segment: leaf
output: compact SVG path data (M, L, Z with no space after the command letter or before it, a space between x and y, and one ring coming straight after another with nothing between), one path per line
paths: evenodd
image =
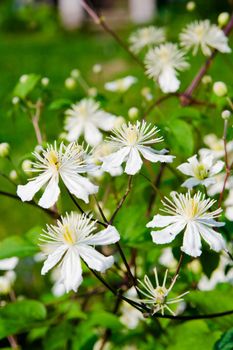
M41 76L36 74L29 74L28 76L27 74L27 79L23 82L21 82L19 81L15 88L13 92L14 96L17 96L23 99L34 89L39 80L40 80Z
M0 259L10 258L11 257L16 256L21 258L24 257L32 256L36 253L37 253L39 249L37 245L33 244L31 241L24 237L18 236L10 236L0 242Z
M103 311L100 311L93 313L88 317L90 317L89 320L90 324L94 326L101 326L105 328L109 328L113 330L118 330L122 329L122 325L118 317L115 315L108 312Z
M232 328L225 333L222 336L217 342L215 345L214 350L232 350L233 348L233 328Z
M201 118L201 115L199 110L192 107L185 107L178 109L173 113L171 118L173 119L177 118L190 119L191 121L195 119L198 120Z
M58 99L54 101L49 105L49 109L52 110L59 110L63 108L69 108L72 103L72 101L68 99Z
M2 339L9 335L15 334L23 331L30 330L32 326L34 326L38 321L42 321L46 319L46 309L43 304L37 301L33 300L22 300L10 303L0 309L0 339Z
M186 122L182 120L178 119L174 119L169 122L170 134L168 138L167 136L167 141L171 143L172 148L178 153L180 153L185 156L188 157L192 155L194 150L194 140L192 131L192 127Z
M202 267L203 271L209 279L212 273L218 266L220 258L219 254L213 251L207 250L203 250L200 260Z
M67 345L68 341L71 337L72 333L72 328L71 324L67 321L62 321L64 322L61 322L56 326L49 328L48 332L44 338L44 345L43 349L46 350L54 350L67 349Z

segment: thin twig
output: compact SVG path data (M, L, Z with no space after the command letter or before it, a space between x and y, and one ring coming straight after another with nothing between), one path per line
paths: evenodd
M121 208L128 195L129 194L132 187L132 177L130 174L128 181L128 183L126 191L124 195L118 204L117 207L114 212L110 220L109 219L109 223L111 226L117 214Z
M43 106L43 104L41 100L40 99L36 102L35 107L35 114L31 116L33 117L31 118L34 129L38 144L41 145L43 142L43 140L39 125L39 122Z
M155 188L159 188L166 165L165 163L161 163L159 171L157 176L156 177L154 182L154 186ZM148 218L151 214L151 210L152 212L153 205L156 199L157 193L157 191L153 191L155 192L152 192L150 198L149 197L149 202L146 214L146 215Z

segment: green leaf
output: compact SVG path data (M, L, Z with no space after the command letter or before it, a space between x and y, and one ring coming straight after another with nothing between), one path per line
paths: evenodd
M61 322L56 326L49 328L48 332L44 338L44 345L43 349L46 350L53 350L68 349L67 344L72 335L72 328L71 324L67 321L62 321L64 322Z
M209 250L203 250L200 260L202 267L203 271L209 279L212 273L218 266L220 258L219 254Z
M21 82L19 81L15 88L13 92L14 96L17 96L23 99L33 90L40 79L42 77L39 75L33 74L29 74L25 82Z
M215 345L214 349L217 350L232 350L233 348L233 328L232 328L222 335L222 337L217 342Z
M115 315L108 312L103 311L93 312L89 317L89 321L91 325L96 326L101 326L105 328L109 328L113 330L118 330L122 329L122 325L118 317L118 316Z
M45 320L46 316L46 310L43 304L37 301L31 300L22 300L10 303L0 309L0 340L10 335L19 333L28 330L38 322Z
M178 119L172 119L169 124L170 132L169 137L166 138L175 152L180 153L185 156L188 157L192 155L194 150L194 140L192 130L192 126L186 122L182 120Z
M52 110L59 110L61 109L70 107L70 106L72 103L72 101L68 99L58 99L54 101L49 105L49 109Z
M0 242L0 259L10 258L11 257L16 256L21 258L24 257L32 256L36 253L37 253L39 249L37 245L33 244L30 240L24 237L20 236L10 236Z
M195 119L198 120L201 118L201 115L199 110L192 107L183 107L178 109L173 113L171 118L173 119L178 118L186 119L190 119L191 121Z

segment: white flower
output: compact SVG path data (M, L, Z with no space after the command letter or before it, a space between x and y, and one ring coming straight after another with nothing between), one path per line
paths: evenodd
M71 106L71 109L66 110L65 129L67 132L67 140L71 142L78 140L81 135L84 134L84 138L86 142L92 146L95 146L100 143L102 139L102 135L99 129L106 131L108 131L112 129L117 118L111 114L106 112L101 109L99 103L90 98L88 99L83 99L78 103Z
M105 171L110 171L114 168L118 167L124 162L126 162L125 172L130 175L135 175L141 168L143 163L141 156L148 160L152 162L172 162L174 157L175 156L165 155L168 151L164 149L160 151L157 151L150 147L150 145L160 142L164 139L161 137L156 138L155 136L159 131L155 126L151 128L151 124L147 124L145 121L139 122L138 120L136 124L127 123L129 124L123 124L120 128L112 130L113 134L109 139L108 143L109 141L115 148L115 152L103 158L103 164L102 166Z
M159 44L165 41L165 32L163 28L159 28L154 26L150 26L143 28L139 29L131 34L130 39L129 37L130 48L133 52L137 54L145 47L146 47Z
M86 163L87 154L83 147L77 144L73 143L66 146L62 143L59 148L58 148L55 142L54 146L50 145L39 154L36 150L33 154L38 161L32 163L33 167L30 171L39 172L38 176L31 179L29 181L26 185L19 185L16 192L22 201L30 201L39 190L45 185L45 190L38 204L44 208L48 208L54 205L58 199L60 193L59 182L60 177L71 194L75 195L77 198L82 199L85 203L89 203L89 195L98 192L98 186L93 185L88 179L80 175L81 174L92 170L94 166Z
M10 146L9 144L4 142L5 143L0 143L0 157L4 157L3 158L8 156L10 151Z
M205 197L200 191L192 197L190 192L183 194L179 194L176 192L171 192L171 199L166 198L165 196L166 202L162 201L165 208L161 210L170 215L155 215L152 221L147 224L147 227L158 228L160 229L151 232L153 242L159 244L163 244L172 242L178 234L184 231L183 243L181 250L187 254L196 257L201 255L201 237L209 244L210 248L217 252L218 252L225 248L225 242L222 236L213 229L213 227L220 227L225 224L215 220L221 213L223 209L219 208L211 212L208 212L213 205L217 201L209 199L205 199Z
M113 92L120 92L122 93L127 91L131 86L137 82L137 78L136 78L132 76L126 76L126 77L110 82L105 83L104 87L105 87L106 90Z
M184 56L184 52L178 48L177 44L169 43L165 43L156 48L150 49L145 58L146 72L150 78L153 78L156 82L158 79L158 83L161 89L165 93L174 92L178 90L180 85L180 82L177 77L178 72L186 69L190 66L186 61Z
M223 169L224 165L224 161L215 161L212 155L207 156L203 158L198 161L196 154L188 159L188 162L184 163L176 168L184 174L191 177L182 184L183 187L192 188L198 185L202 185L206 187L216 183L215 175L219 173Z
M183 301L182 297L190 292L186 292L174 298L168 299L168 296L172 289L177 279L178 275L174 277L169 287L170 288L166 288L166 283L168 270L166 270L162 285L160 285L156 267L154 270L156 286L153 285L146 274L144 278L144 283L139 280L139 283L142 285L143 289L137 288L141 293L146 296L146 299L140 299L136 300L150 305L152 313L152 315L160 311L164 316L164 311L167 309L171 314L175 315L168 305L181 302Z
M11 291L16 278L16 275L14 271L10 270L11 271L7 271L4 275L0 276L0 295L2 294L4 295L10 293L10 291Z
M215 49L223 53L228 53L232 51L228 45L228 39L224 33L219 27L214 24L211 24L209 20L204 20L202 21L196 21L189 24L182 32L180 36L181 45L187 49L193 49L193 54L195 55L200 47L204 55L208 56L212 54L212 49Z
M225 152L224 149L224 144L223 139L219 139L215 134L209 134L204 137L204 142L208 147L209 148L204 148L199 151L199 152L202 158L203 157L210 154L216 159L218 159L224 157ZM227 150L229 163L231 163L233 160L233 141L231 141L227 143Z
M209 186L207 192L209 196L214 196L222 191L225 180L226 173L221 173L215 176L215 184ZM233 184L233 176L229 176L225 185L225 189L228 190L232 188Z
M160 264L170 269L175 269L177 265L177 262L173 255L172 251L173 250L169 247L162 249L162 254L160 255L159 260L158 260Z
M48 257L43 266L41 273L44 275L50 270L58 264L60 268L60 282L64 284L67 293L72 290L76 291L82 282L82 274L81 259L92 269L102 272L111 267L114 261L113 256L106 257L91 246L102 245L107 245L117 242L120 238L119 234L113 226L109 226L105 229L96 233L92 233L96 230L96 221L92 221L92 218L82 214L71 213L70 215L66 214L66 216L57 221L57 226L51 225L47 225L47 230L41 236L42 248Z
M121 312L120 321L129 329L135 329L138 325L141 319L142 321L144 318L141 312L129 304L130 303L123 302L121 308ZM128 298L135 298L137 295L135 287L131 287L126 293L125 296Z
M0 270L13 270L15 268L18 263L19 259L17 257L13 257L11 258L1 259L0 262Z
M227 219L231 221L233 221L233 192L232 187L233 183L232 181L230 189L229 194L225 202L224 203L224 204L226 208L225 214Z

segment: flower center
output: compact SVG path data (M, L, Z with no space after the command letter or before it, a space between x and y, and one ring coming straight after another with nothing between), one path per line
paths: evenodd
M137 126L129 126L126 130L126 135L127 143L129 146L133 146L137 143L139 135L139 132L137 128L135 127Z
M201 41L203 37L204 31L204 30L203 26L199 25L201 26L197 26L195 29L195 32L197 36L198 40L200 40Z
M167 295L167 289L165 287L159 286L158 287L154 289L154 294L156 299L156 303L161 304L163 304Z
M198 200L197 202L195 199L196 198L190 198L188 203L187 204L184 208L186 215L188 219L193 219L198 214L199 210Z
M87 106L82 106L82 104L79 108L79 112L81 117L84 119L86 119L88 116L88 111L86 107Z
M208 177L208 171L203 164L200 163L195 169L194 172L195 177L200 180L203 180Z
M47 160L48 160L49 164L57 169L58 169L60 164L59 163L58 153L54 150L52 150L48 152L46 156Z
M65 241L68 245L72 245L75 244L76 241L74 232L70 229L69 225L64 225L63 230L63 237Z
M170 58L169 52L167 48L166 47L162 47L164 48L161 48L160 53L160 58L163 63L168 63Z

